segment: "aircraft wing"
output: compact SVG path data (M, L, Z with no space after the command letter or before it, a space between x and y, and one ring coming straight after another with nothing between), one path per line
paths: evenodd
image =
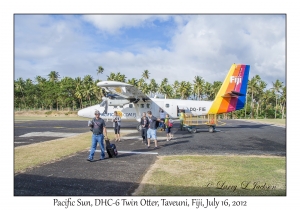
M126 83L115 81L103 81L97 83L97 86L101 87L107 90L108 91L118 95L129 100L133 102L137 100L150 100L150 98L145 94L134 86Z

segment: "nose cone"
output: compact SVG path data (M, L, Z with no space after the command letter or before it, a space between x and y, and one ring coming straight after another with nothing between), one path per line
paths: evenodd
M90 112L92 112L91 108L87 107L89 108L85 108L78 111L78 116L82 117L86 117L89 118L93 117L92 113Z
M101 115L101 117L104 111L104 107L100 107L99 105L95 105L95 106L88 107L80 110L78 112L78 116L83 117L89 118L93 118L94 116L95 110L96 110L100 111Z

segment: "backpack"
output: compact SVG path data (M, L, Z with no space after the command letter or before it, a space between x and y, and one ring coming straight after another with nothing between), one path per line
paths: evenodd
M168 127L173 127L173 120L169 119L168 122Z

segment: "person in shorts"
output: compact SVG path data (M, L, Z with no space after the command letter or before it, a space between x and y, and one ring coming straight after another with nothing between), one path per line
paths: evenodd
M157 129L156 125L156 121L160 121L161 120L153 116L151 111L148 111L147 114L148 114L149 126L147 133L148 143L148 148L150 148L150 139L154 139L155 147L156 148L158 148L157 142L156 129Z
M115 141L118 142L122 141L120 139L120 131L121 121L121 117L119 116L118 115L117 111L114 111L113 121L113 125L115 133L115 139L116 137Z
M166 127L167 139L167 141L171 140L173 136L172 135L171 130L173 121L170 119L168 114L166 114L165 123L164 123Z

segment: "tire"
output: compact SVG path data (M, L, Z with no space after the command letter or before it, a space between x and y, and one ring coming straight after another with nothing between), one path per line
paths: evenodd
M191 131L192 133L196 133L197 131L197 129L196 128L192 128Z
M209 128L209 132L212 133L214 132L214 129L211 125Z

